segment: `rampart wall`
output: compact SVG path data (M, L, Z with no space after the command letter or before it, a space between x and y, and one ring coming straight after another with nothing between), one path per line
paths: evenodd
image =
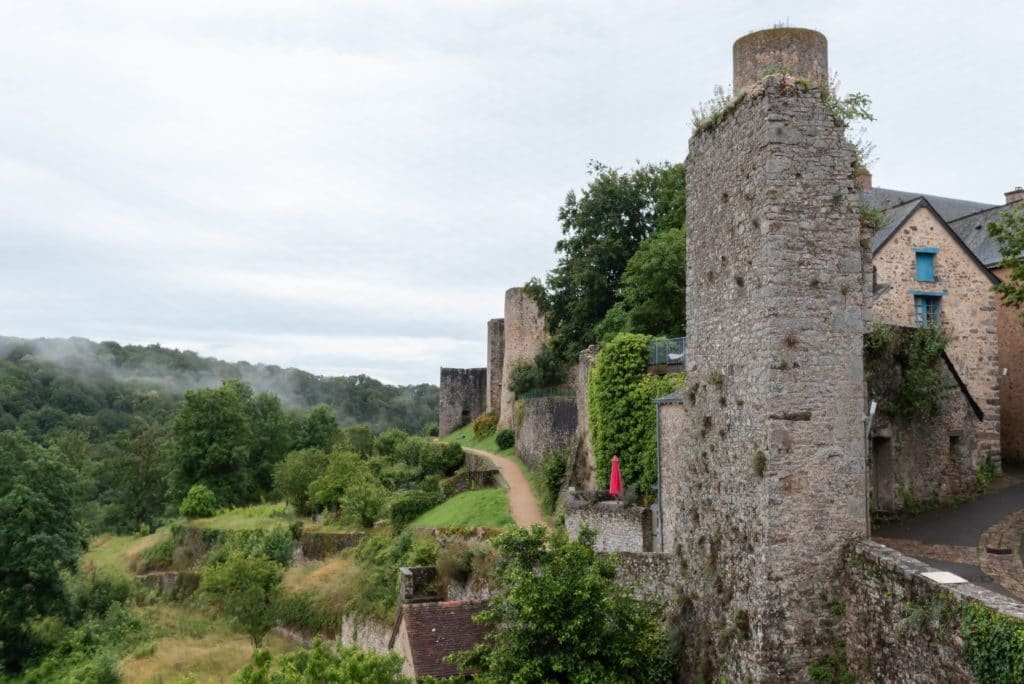
M523 288L512 288L506 291L505 300L504 331L504 359L502 365L500 416L498 425L499 429L512 428L514 423L513 408L515 396L509 387L511 373L516 366L524 362L532 361L540 351L548 337L544 321L534 300L527 295Z
M496 413L500 412L502 380L505 349L504 318L490 319L487 324L487 389L486 412Z
M441 368L439 396L439 436L443 437L467 424L485 411L486 405L487 368L463 369Z
M521 420L516 426L516 452L525 464L531 467L537 467L550 454L555 451L569 449L574 446L577 426L577 406L575 397L567 396L528 398L521 400L522 408Z

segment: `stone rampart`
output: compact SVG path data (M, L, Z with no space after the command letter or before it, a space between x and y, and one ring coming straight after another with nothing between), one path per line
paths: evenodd
M568 498L565 503L564 521L566 529L571 538L575 539L584 528L588 528L596 532L595 549L604 552L618 551L640 553L652 551L652 513L650 508L638 506L626 506L617 501L590 502L576 498Z
M577 406L575 397L554 396L522 399L521 421L516 425L516 452L526 465L536 468L552 451L567 450L572 447L577 427Z
M971 583L941 585L921 575L937 569L875 542L862 541L848 550L845 560L844 593L835 597L842 614L846 658L858 682L975 682L964 652L964 643L960 628L960 611L966 604L979 604L1017 621L1024 620L1024 605Z
M487 324L487 388L486 411L492 413L499 413L501 404L501 395L503 368L505 351L505 337L504 318L490 319Z
M617 564L617 582L631 589L635 597L651 601L664 609L666 618L672 619L679 611L679 589L684 583L686 577L680 557L674 554L627 552L615 552L614 556Z
M576 448L571 456L567 484L583 491L592 491L596 489L596 464L591 439L589 424L589 378L599 350L598 346L591 346L579 353L579 359L576 369L576 394L577 416Z
M548 338L544 320L534 300L521 287L508 289L505 298L504 327L504 357L502 365L500 413L498 429L512 428L514 421L513 405L515 401L515 395L509 388L511 373L518 364L534 360Z
M687 163L687 401L676 425L663 425L677 451L662 450L662 483L674 483L676 496L663 498L664 516L672 519L672 547L681 546L687 578L680 588L689 619L683 623L684 667L715 680L792 681L806 677L807 664L832 649L825 600L840 573L843 546L865 534L867 524L862 339L871 315L866 305L870 286L869 236L859 223L859 198L852 179L853 151L816 87L809 89L792 78L768 77L691 138Z
M487 368L463 369L441 368L439 396L439 436L443 437L467 424L484 412L486 407L486 398Z

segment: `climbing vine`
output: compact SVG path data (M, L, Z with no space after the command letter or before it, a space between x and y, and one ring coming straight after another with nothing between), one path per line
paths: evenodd
M949 338L939 327L900 328L883 324L876 324L865 338L865 352L868 363L869 380L873 395L879 399L879 410L890 416L902 418L920 417L933 418L939 415L942 407L942 397L947 386L940 366L942 354Z
M588 412L599 486L607 487L612 455L618 454L624 485L636 485L641 494L650 492L657 479L657 454L656 409L653 399L681 388L685 377L683 373L658 376L647 374L648 343L651 336L622 332L603 348L596 357L594 369L590 376Z
M961 636L963 640L963 654L977 682L1024 682L1024 623L981 604L969 603L961 608Z

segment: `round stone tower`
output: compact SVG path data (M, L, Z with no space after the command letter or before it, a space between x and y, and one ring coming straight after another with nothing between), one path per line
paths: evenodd
M738 93L761 81L766 76L772 74L784 74L809 81L815 84L826 84L829 80L827 39L822 33L808 29L787 27L762 30L748 34L735 41L733 48L733 59L734 65L733 84L734 92Z

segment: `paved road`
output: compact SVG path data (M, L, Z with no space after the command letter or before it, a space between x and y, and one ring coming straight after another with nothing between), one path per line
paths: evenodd
M508 494L511 515L517 526L528 528L534 524L547 525L538 503L534 496L527 479L518 465L509 458L474 448L464 447L466 451L478 456L487 458L493 462L509 487Z

